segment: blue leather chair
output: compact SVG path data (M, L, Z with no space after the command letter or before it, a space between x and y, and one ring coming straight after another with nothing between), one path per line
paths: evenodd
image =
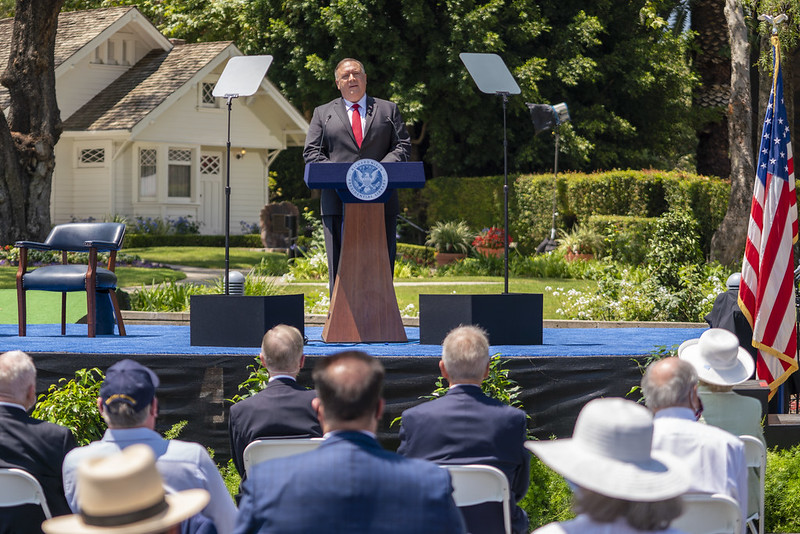
M61 334L66 335L66 292L85 291L87 295L87 311L88 337L96 337L96 295L97 291L108 293L112 302L120 335L125 335L125 329L115 291L117 278L114 272L117 251L121 248L125 232L125 225L121 223L72 223L58 225L53 228L43 243L24 241L15 242L15 246L19 248L19 266L17 274L18 314L19 336L26 336L26 291L31 290L57 291L62 293L62 307ZM62 252L62 264L44 266L28 271L28 249ZM67 264L67 254L69 252L88 252L88 265L76 264ZM105 251L109 252L109 260L107 268L97 267L97 253Z

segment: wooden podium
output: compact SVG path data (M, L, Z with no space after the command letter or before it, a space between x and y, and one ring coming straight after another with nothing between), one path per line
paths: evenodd
M344 204L342 240L338 270L327 319L323 329L322 337L325 342L403 342L407 341L393 286L393 275L389 261L384 218L384 204L390 197L394 188L421 188L425 182L422 162L399 162L382 164L388 175L389 181L386 191L379 197L369 202L360 201L347 189L346 178L348 171L353 163L325 163L307 163L304 179L310 189L335 188Z

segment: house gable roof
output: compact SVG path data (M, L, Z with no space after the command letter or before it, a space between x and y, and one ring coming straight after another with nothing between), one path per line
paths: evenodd
M233 47L232 42L213 42L181 45L175 46L171 51L154 50L97 95L64 122L64 130L131 130L172 95L190 81L202 69L217 58L226 48Z

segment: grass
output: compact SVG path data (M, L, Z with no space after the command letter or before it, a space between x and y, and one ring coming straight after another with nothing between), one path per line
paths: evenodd
M224 258L225 252L224 247L144 247L125 249L124 252L140 256L143 260L167 264L173 264L205 268L213 268L220 269L224 268ZM229 255L230 267L237 269L248 269L260 263L261 259L266 256L286 256L280 253L272 253L244 248L229 248Z
M411 304L419 309L419 294L494 294L503 292L504 286L502 277L456 277L450 278L402 279L395 280L395 290L400 310ZM561 300L551 294L555 288L584 290L593 288L597 285L594 281L566 279L531 279L515 278L509 280L509 293L543 293L543 319L561 319L555 312L561 305ZM285 293L327 293L327 282L323 286L319 283L299 282L285 286ZM415 285L408 285L416 282L420 282ZM472 282L464 285L463 282ZM432 284L425 282L437 282ZM547 287L553 288L547 291Z

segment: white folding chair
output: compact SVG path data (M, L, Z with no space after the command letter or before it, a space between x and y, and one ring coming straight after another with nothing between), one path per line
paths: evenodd
M46 501L42 487L36 478L29 473L21 469L15 468L5 468L0 470L0 507L12 507L27 504L32 504L39 505L42 509L46 518L49 519L52 515Z
M671 523L671 527L683 531L688 534L741 534L741 515L738 504L732 497L722 494L700 494L690 493L682 496L684 507L683 514Z
M469 465L440 465L450 472L453 489L453 496L455 503L458 507L465 507L487 502L501 502L503 507L504 526L506 534L511 534L510 495L508 480L502 471L492 466L475 464Z
M256 464L272 459L284 457L316 449L324 440L321 438L287 438L285 439L269 439L257 440L249 443L243 452L243 461L246 474Z
M747 467L756 469L759 479L758 512L754 513L747 517L746 521L749 531L753 534L764 534L764 512L765 490L766 449L763 443L757 437L746 435L740 435L740 439L744 442ZM756 521L759 526L756 528Z

